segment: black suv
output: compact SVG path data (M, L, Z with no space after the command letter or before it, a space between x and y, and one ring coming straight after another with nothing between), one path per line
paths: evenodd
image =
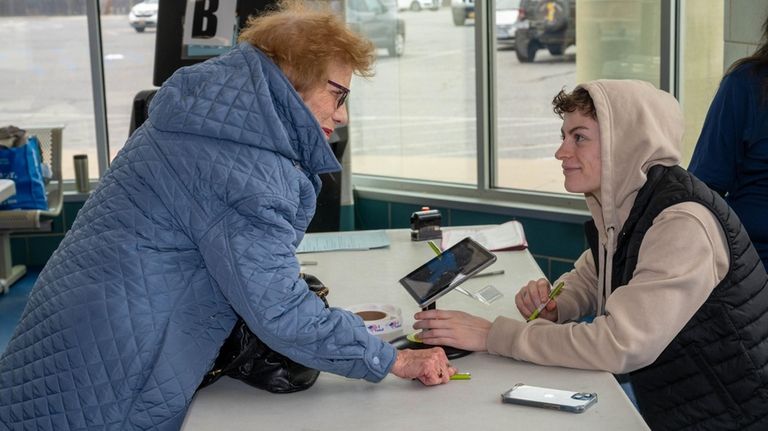
M576 0L521 0L518 18L521 21L528 21L528 25L521 25L515 32L517 58L521 62L533 62L537 51L541 49L546 49L553 55L562 55L566 48L576 43L575 37L576 33Z

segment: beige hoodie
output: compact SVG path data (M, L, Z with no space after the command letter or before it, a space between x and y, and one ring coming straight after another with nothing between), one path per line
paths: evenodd
M616 238L628 216L638 192L645 182L649 168L657 164L672 166L680 163L679 147L683 133L683 118L677 101L670 95L645 82L624 80L601 80L584 84L595 104L601 137L602 172L600 196L586 195L587 203L599 233L600 256L607 252L606 261L598 263L601 273L597 274L591 252L587 249L576 262L573 270L560 278L566 285L558 300L558 324L540 318L530 323L499 316L494 322L487 339L489 352L541 364L626 373L651 364L697 311L727 272L729 263L725 236L714 215L701 205L690 202L674 205L661 212L645 235L636 268L630 282L609 295ZM588 314L597 316L591 324L570 322Z

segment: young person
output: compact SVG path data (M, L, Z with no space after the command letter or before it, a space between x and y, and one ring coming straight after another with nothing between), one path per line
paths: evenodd
M575 262L574 269L558 279L566 284L561 293L533 322L500 317L493 322L458 311L433 310L416 313L416 325L425 343L493 353L545 365L629 373L642 415L653 430L706 429L768 429L768 277L743 227L720 196L679 166L683 119L676 99L642 81L602 80L583 84L570 93L560 92L553 101L555 112L563 118L562 143L554 156L561 161L567 191L584 194L593 219L586 226L590 248ZM551 285L544 279L530 281L516 296L516 306L525 319L540 305L546 302ZM581 317L595 315L592 323L577 323Z

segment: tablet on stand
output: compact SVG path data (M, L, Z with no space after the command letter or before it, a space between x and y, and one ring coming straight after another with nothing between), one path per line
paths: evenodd
M496 256L477 242L467 237L405 276L399 282L414 299L423 310L436 309L436 300L449 292L496 261ZM421 349L435 347L443 348L448 358L453 359L468 355L470 351L455 348L448 346L435 346L421 343L410 335L404 335L391 341L392 345L399 349Z

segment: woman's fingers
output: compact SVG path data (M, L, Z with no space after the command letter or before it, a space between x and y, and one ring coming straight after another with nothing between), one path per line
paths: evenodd
M399 377L406 378L417 379L426 385L434 385L448 382L450 378L456 371L449 363L444 351L440 348L414 350L406 349L399 351L391 372Z

